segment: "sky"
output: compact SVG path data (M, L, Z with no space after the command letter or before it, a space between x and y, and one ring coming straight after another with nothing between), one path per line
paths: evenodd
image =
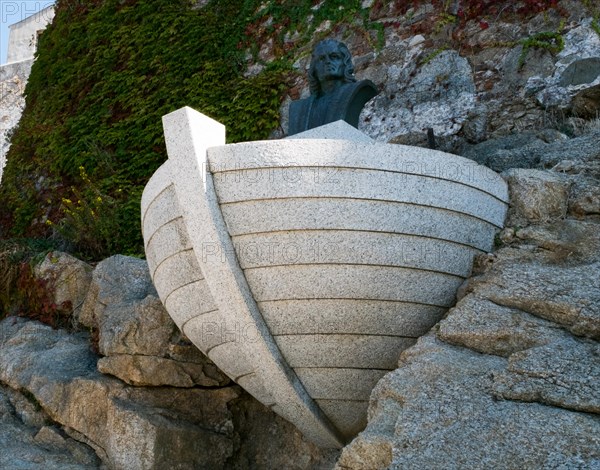
M54 0L0 0L0 64L5 64L6 62L9 33L8 26L18 22L34 14L48 6L54 3Z

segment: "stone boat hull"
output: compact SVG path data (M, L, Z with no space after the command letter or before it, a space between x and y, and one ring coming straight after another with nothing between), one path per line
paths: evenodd
M430 329L453 304L458 287L470 273L474 255L491 250L495 232L503 224L508 193L504 181L492 171L463 158L424 149L371 143L360 137L355 140L300 139L224 145L224 129L219 124L186 107L164 118L169 159L149 181L142 199L143 232L151 274L165 307L184 334L239 385L291 422L321 446L338 447L356 435L366 424L366 411L370 392L382 375L395 368L400 353Z

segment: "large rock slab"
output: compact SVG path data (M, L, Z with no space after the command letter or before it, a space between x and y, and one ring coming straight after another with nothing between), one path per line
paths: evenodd
M514 262L506 261L497 263L494 269L469 281L467 292L475 292L498 305L523 311L540 318L546 319L578 336L600 339L600 263L596 262L587 265L569 266L547 265L534 262Z
M98 370L103 373L115 376L131 385L142 386L161 386L168 385L178 387L193 387L197 385L208 387L222 385L228 381L215 367L205 371L205 364L183 362L160 357L139 355L120 354L98 359ZM213 377L206 374L212 372Z
M511 169L503 174L510 187L510 207L507 219L507 226L523 226L532 223L543 223L562 218L566 216L568 207L569 182L555 173L531 169Z
M457 305L439 325L438 337L449 343L462 346L486 354L491 354L506 357L510 356L516 352L547 344L564 338L568 335L555 324L514 308L505 307L480 296L471 295L460 301Z
M501 398L526 402L539 402L578 411L600 414L600 388L597 381L600 376L600 344L596 342L585 342L572 339L566 339L543 346L534 348L510 356L508 368L494 377L494 391Z
M394 136L418 133L425 134L428 128L432 128L436 136L444 136L456 134L467 120L469 114L475 107L475 87L473 71L469 61L454 50L441 51L420 67L416 67L416 58L423 48L421 43L408 45L402 61L389 66L383 78L385 90L366 105L362 113L359 128L378 142L389 142Z
M600 84L580 92L573 98L572 113L576 116L585 119L596 119L600 114ZM600 64L600 59L597 60Z
M555 132L549 133L523 133L484 142L469 148L462 152L464 156L500 172L514 168L552 168L564 160L568 160L574 163L585 163L597 161L600 154L600 132L596 131L579 137L568 139Z
M488 468L510 462L510 468L592 468L600 463L600 417L589 414L574 412L539 404L497 400L492 394L494 374L499 373L506 367L506 360L496 356L484 355L462 348L450 346L438 340L432 334L421 338L416 346L404 352L400 362L400 368L384 377L374 390L369 411L371 425L344 449L336 469L372 469L395 468L409 469L432 468Z

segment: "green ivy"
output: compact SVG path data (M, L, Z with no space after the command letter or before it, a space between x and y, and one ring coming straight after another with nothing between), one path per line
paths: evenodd
M522 51L519 60L519 67L523 66L530 49L532 48L545 49L555 54L561 51L564 47L564 40L562 36L559 32L541 32L527 38L519 42L522 46Z
M137 255L143 253L140 229L139 198L147 180L166 158L161 122L162 116L183 106L190 106L218 120L227 127L228 142L265 139L278 127L281 102L294 77L292 58L308 50L316 29L327 18L334 26L341 22L370 38L379 34L366 31L368 12L359 1L326 0L316 7L310 2L297 0L262 0L212 1L202 8L196 8L190 0L57 0L55 20L40 37L37 55L26 90L26 109L13 139L0 189L0 228L2 238L29 236L56 239L67 249L87 259L98 259L118 252ZM262 72L251 78L245 77L248 51L257 53L256 44L264 44L271 37L276 57L264 65ZM293 41L285 35L286 31L298 32Z
M592 21L591 23L591 27L600 37L600 25L596 16Z

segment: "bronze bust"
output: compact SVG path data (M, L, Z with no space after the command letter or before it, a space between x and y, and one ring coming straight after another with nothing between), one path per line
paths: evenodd
M342 42L332 39L325 39L317 44L313 50L308 75L311 97L295 101L290 104L289 115L289 136L294 134L342 119L357 128L360 113L366 102L375 96L378 92L374 84L368 80L357 81L354 75L354 68L349 50Z

